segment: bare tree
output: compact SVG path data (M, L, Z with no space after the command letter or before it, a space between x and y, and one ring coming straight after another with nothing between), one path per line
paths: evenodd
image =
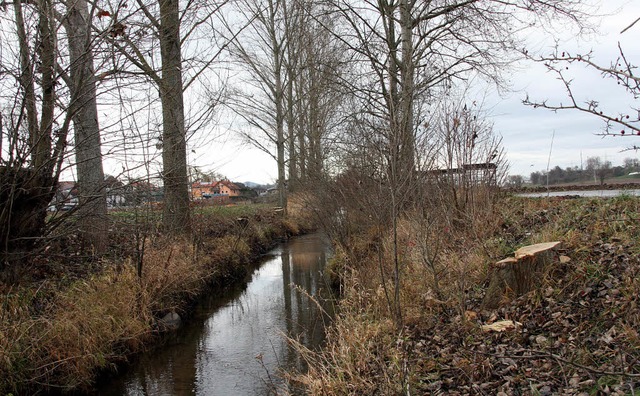
M263 2L244 0L237 4L237 10L248 26L244 33L232 39L230 49L233 55L245 69L248 75L245 81L248 89L236 92L235 99L230 102L231 110L244 119L252 131L243 134L251 143L273 157L277 163L278 204L286 210L287 203L286 180L286 156L285 123L286 111L285 88L287 84L285 71L286 39L284 20L285 0L270 0ZM230 36L234 29L228 27ZM275 145L275 153L271 149Z
M523 104L537 108L544 108L552 111L567 110L573 110L593 115L603 120L605 124L602 136L617 136L621 137L640 136L640 107L635 106L626 111L614 111L603 109L601 101L596 98L581 100L579 96L574 90L573 81L568 75L569 68L582 66L598 73L605 79L609 80L624 88L634 101L640 97L640 78L637 74L637 65L626 56L622 46L618 42L618 57L608 65L599 64L595 61L593 51L585 54L572 54L567 51L562 51L557 48L549 55L537 57L525 51L525 55L537 62L543 63L547 70L553 73L562 84L566 92L569 104L551 103L547 100L537 100L527 97L523 100ZM636 150L640 149L639 145L633 144L628 149ZM623 33L635 25L637 20L622 31Z
M607 177L610 176L612 169L612 165L610 161L603 161L600 157L596 156L597 157L588 157L586 161L586 171L592 173L594 182L598 182L602 185Z
M109 10L103 10L109 21L103 33L115 51L113 69L106 72L134 78L142 78L156 87L161 104L162 126L158 146L162 151L162 178L164 185L164 226L168 232L182 233L190 231L187 154L187 147L190 134L189 129L194 130L206 124L214 106L204 102L200 114L192 114L191 120L186 120L184 92L196 81L207 76L221 51L212 38L213 18L226 2L188 2L183 9L178 0L140 1L131 4L123 2L114 2ZM205 39L203 31L208 33L211 45L204 48L199 42ZM184 52L191 54L185 59Z
M61 70L62 75L70 89L71 102L69 110L72 114L74 134L76 163L79 191L79 217L80 227L85 237L99 253L106 248L108 226L106 220L107 204L101 148L101 138L98 117L96 82L93 55L94 37L92 33L92 20L96 12L95 4L90 10L86 0L73 0L67 4L67 14L61 17L66 32L69 45L69 74Z
M330 30L337 22L336 17L323 11L321 6L309 1L296 0L287 9L286 27L287 47L286 65L287 79L287 130L290 182L294 184L304 184L307 179L313 184L326 173L325 162L329 156L331 136L335 136L341 122L340 113L344 95L340 81L348 54L344 45L333 37Z
M352 75L345 79L359 110L351 116L361 126L350 131L362 136L362 126L368 131L361 141L378 152L380 157L376 163L381 166L380 188L385 190L392 236L392 260L394 264L392 310L397 323L402 323L402 314L399 302L399 291L402 268L397 230L398 220L416 198L418 147L428 147L419 143L435 132L429 128L422 128L429 119L429 109L440 95L447 95L450 87L469 78L474 73L502 86L501 71L515 58L511 53L518 45L518 31L526 28L534 18L544 22L553 17L564 17L580 26L579 0L565 1L484 1L468 0L420 2L408 0L361 1L339 0L333 2L333 11L341 17L343 23L337 25L333 35L347 46L354 55Z
M158 82L162 105L163 123L163 132L162 136L163 148L163 179L165 188L164 203L164 220L165 228L172 232L190 231L188 182L186 152L186 135L183 97L182 64L179 4L179 0L159 0L159 7L160 20L158 26L161 51L162 72Z
M505 156L500 137L494 133L492 124L475 103L466 104L459 103L441 103L433 121L433 133L430 137L433 145L434 168L430 173L430 178L440 183L440 190L444 195L444 200L452 206L454 216L465 222L477 216L477 212L490 208L492 203L490 190L496 188L504 180L506 167Z
M18 84L17 94L7 97L3 105L7 111L4 118L2 139L8 142L8 149L1 153L2 166L0 170L0 239L3 265L16 259L12 254L32 245L42 234L45 225L46 209L53 196L64 158L71 117L71 113L67 111L60 114L56 112L59 96L59 77L56 69L57 43L57 26L53 2L49 0L38 0L24 8L22 2L14 2L12 22L15 26L17 52L14 64L3 64L0 73L3 85Z

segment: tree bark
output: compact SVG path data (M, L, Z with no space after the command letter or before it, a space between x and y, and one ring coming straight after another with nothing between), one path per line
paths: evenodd
M35 154L39 131L35 92L35 81L33 67L26 32L22 7L22 3L18 1L14 3L14 9L20 56L20 74L19 79L20 85L23 91L23 99L24 103L22 105L25 110L27 122L27 128L29 136L30 149Z
M270 0L268 4L268 11L269 25L267 28L270 34L274 80L273 92L276 109L275 119L276 137L276 148L278 175L278 205L283 208L286 214L287 199L285 163L285 147L284 126L285 122L284 105L284 85L282 80L283 64L283 60L282 51L283 41L278 39L276 31L276 22L277 4Z
M33 165L37 172L43 172L49 175L52 173L55 165L51 159L51 134L53 127L55 103L55 86L56 82L55 71L56 41L56 35L53 14L53 6L50 0L40 0L37 2L39 10L39 22L38 26L40 38L39 48L40 61L42 98L40 127L37 136L32 137L33 141L32 153Z
M287 198L287 194L285 166L285 147L284 128L283 93L282 78L279 72L275 74L276 117L276 129L277 139L276 143L277 149L278 186L278 205L283 208L286 214ZM280 58L278 53L274 50L274 61L277 65L280 64Z
M483 301L483 305L487 308L496 308L505 300L512 296L518 296L533 290L537 285L542 277L547 266L553 261L554 257L553 252L561 242L550 242L526 246L517 250L513 257L507 258L498 262L493 266L491 276L490 283Z
M296 131L294 119L294 108L293 85L292 79L294 72L292 68L288 67L289 80L287 86L287 124L289 152L289 176L290 186L297 185L298 179L298 158L296 144Z
M286 1L283 8L285 23L285 36L288 43L287 48L287 54L285 62L287 79L286 86L286 118L289 160L288 158L288 166L289 188L291 189L298 185L298 158L296 144L296 140L297 130L294 119L295 111L294 82L298 79L298 58L295 52L295 48L294 43L297 42L296 35L300 32L296 29L299 28L296 7L288 7Z
M186 137L184 112L181 50L179 4L179 0L159 0L161 21L160 34L162 69L161 83L159 87L162 107L163 121L163 148L164 214L163 220L165 229L172 233L190 232L190 224L187 163L186 158Z
M98 121L97 101L93 53L91 46L90 21L89 9L86 0L73 0L69 5L68 13L65 25L68 35L70 59L71 94L72 98L71 108L75 134L75 151L79 193L79 223L81 232L86 241L90 243L97 252L106 250L108 229L106 219L107 212L106 193L102 161L100 131Z
M45 224L47 206L52 198L57 180L57 176L53 174L57 161L52 152L52 133L56 95L56 76L55 72L56 38L52 4L50 0L40 0L35 2L37 13L39 43L32 50L29 46L21 2L13 3L19 51L20 67L19 78L20 90L17 94L20 107L27 124L28 138L27 142L30 160L21 159L0 168L0 268L7 263L15 264L20 262L22 254L29 251L38 237L41 237ZM18 135L23 121L21 118L8 140L15 142L20 139ZM36 81L40 87L41 119L38 123L37 105L38 101L35 88ZM66 123L60 129L58 139L64 143ZM38 60L38 70L41 74L40 79L36 78L34 59Z
M414 103L415 69L413 41L413 19L411 13L411 6L409 0L400 0L399 6L400 16L400 21L402 57L400 70L401 90L399 98L400 121L398 127L400 136L399 141L401 145L401 149L399 155L400 168L402 172L401 176L411 180L413 175L415 158L414 157L415 144L414 127Z

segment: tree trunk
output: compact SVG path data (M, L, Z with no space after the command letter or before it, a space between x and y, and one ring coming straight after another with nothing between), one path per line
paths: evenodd
M483 305L488 308L497 308L502 302L510 297L517 296L524 294L535 288L544 274L547 265L553 261L554 257L554 251L561 242L550 242L531 245L518 249L515 253L514 257L507 258L498 262L493 266L491 276L490 283L483 302Z
M299 177L300 181L303 185L308 177L307 164L307 150L305 137L305 133L308 129L308 108L306 105L307 101L304 94L304 76L301 72L296 82L295 92L297 100L296 102L297 118L297 145L298 153L297 157Z
M69 43L71 88L72 103L71 108L75 133L75 151L79 193L79 226L85 240L91 244L97 252L102 252L107 246L107 208L102 161L100 134L97 107L95 77L93 62L93 54L90 42L91 36L88 6L86 0L73 0L69 5L66 26Z
M35 81L29 46L28 44L22 9L22 3L18 1L14 3L14 9L19 48L20 50L20 73L19 80L23 96L23 102L22 106L25 110L27 122L27 127L29 138L29 143L32 153L36 153L36 144L39 132L38 119L36 106L35 87L34 88Z
M321 138L322 134L322 125L323 119L321 114L321 110L319 102L320 91L318 86L322 83L319 79L318 63L323 61L315 58L312 53L310 58L311 62L309 76L309 95L308 99L309 103L308 109L309 115L309 129L308 166L307 170L311 180L320 180L322 176L322 168L323 162Z
M399 131L400 135L399 142L401 146L399 157L401 176L409 179L404 182L410 184L413 175L415 158L414 160L415 141L413 120L414 116L414 89L415 63L413 59L414 54L413 41L413 20L411 15L410 2L407 0L399 0L402 58L400 72L401 88L399 109L400 113Z
M285 61L287 81L286 86L287 91L286 98L286 117L288 148L288 168L289 186L290 190L297 186L298 180L298 161L296 143L295 106L294 85L299 76L298 69L298 61L299 57L296 53L296 44L300 41L296 39L296 28L298 28L296 7L290 8L285 1L283 7L285 23L287 46L287 56Z
M286 214L287 198L285 164L285 150L284 127L283 100L282 83L280 73L276 73L276 80L275 84L276 88L276 110L277 156L278 178L278 205L283 208Z
M42 231L45 225L46 209L53 196L53 187L55 179L41 172L37 172L31 168L17 167L0 167L0 270L6 264L12 265L19 264L22 259L21 254L29 253L35 240L42 235Z
M54 24L52 0L40 0L37 2L39 10L39 28L40 42L38 48L40 57L40 61L42 98L40 127L37 136L31 137L33 140L32 154L33 162L32 164L36 171L49 175L52 173L55 165L51 157L51 133L53 128L55 104L55 86L56 82L55 69L56 43L56 30Z
M298 183L298 159L296 145L296 131L294 119L294 105L293 86L294 72L293 67L287 67L289 80L287 86L287 128L288 134L289 156L289 180L292 187Z
M14 2L15 21L20 55L20 73L19 80L21 92L16 95L21 96L20 105L26 119L28 135L28 147L31 157L31 161L12 163L0 168L0 267L7 263L13 264L19 262L21 253L29 250L37 238L41 236L45 225L46 209L52 197L57 180L52 174L55 162L52 157L51 148L51 134L54 114L55 98L55 69L56 40L51 1L41 0L35 3L38 13L38 32L40 39L38 47L30 50L27 36L21 2ZM41 93L40 92L42 117L39 124L37 114L36 81L40 81ZM33 51L37 51L41 78L37 79L34 70ZM18 141L21 127L19 124L11 133L9 140Z
M276 137L277 166L278 170L278 205L283 208L286 214L287 199L285 164L285 149L284 126L285 121L284 106L284 85L282 79L283 60L282 57L282 44L278 39L276 32L276 24L275 20L276 10L276 6L273 1L269 1L269 13L270 23L268 28L270 32L271 46L273 60L274 84L274 97L276 109L275 119Z
M182 71L180 33L179 0L159 0L161 21L160 37L162 68L162 74L159 88L162 106L163 120L163 150L164 214L163 218L165 229L172 233L190 232L190 226L188 180L186 154L186 137L184 113Z

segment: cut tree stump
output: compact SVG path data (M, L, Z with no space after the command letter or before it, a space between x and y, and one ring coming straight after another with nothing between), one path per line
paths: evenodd
M537 287L543 275L548 264L552 263L556 257L555 250L560 244L559 241L531 245L520 248L515 252L514 257L508 257L494 264L491 269L491 275L489 286L484 299L483 304L485 308L495 308L510 297L522 295Z

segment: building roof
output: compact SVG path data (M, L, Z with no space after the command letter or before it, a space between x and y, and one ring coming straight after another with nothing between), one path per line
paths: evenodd
M58 184L58 189L61 190L69 190L75 188L76 182L74 181L59 181Z
M227 180L220 180L222 181L212 182L196 182L192 183L191 187L194 188L203 188L205 187L214 188L222 186L226 186L227 187L231 190L240 190L240 188L235 184Z
M218 182L217 181L216 186L223 185L227 187L232 190L240 190L240 188L238 186L231 182L227 180L222 180Z
M218 183L216 182L193 182L192 185L193 188L204 187L212 187Z

